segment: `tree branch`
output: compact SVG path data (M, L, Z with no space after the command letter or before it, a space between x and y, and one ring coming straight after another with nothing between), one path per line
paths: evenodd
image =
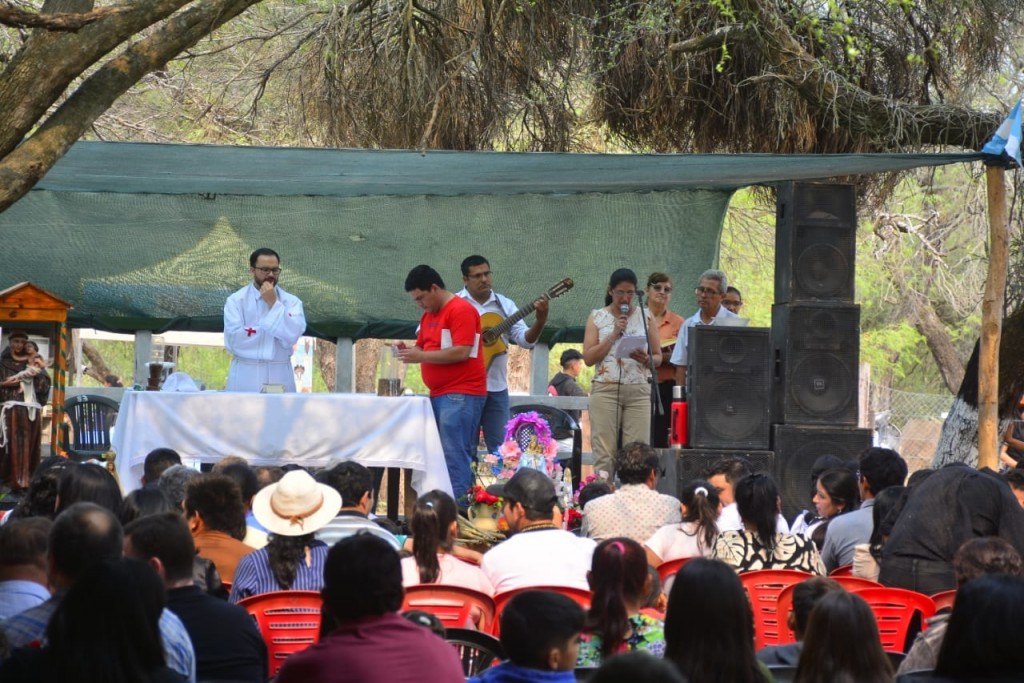
M85 26L108 16L128 11L127 7L106 7L82 13L47 14L43 15L23 10L8 3L0 1L0 24L14 28L37 28L55 31L77 31Z
M695 53L720 48L723 42L732 43L749 40L753 35L744 26L737 24L731 24L714 29L710 32L697 37L669 44L667 48L668 52Z

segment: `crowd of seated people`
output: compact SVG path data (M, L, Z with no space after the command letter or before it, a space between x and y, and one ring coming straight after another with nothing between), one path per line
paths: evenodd
M324 625L320 643L288 658L277 681L420 681L428 665L434 680L466 680L460 661L435 633L399 617L404 586L458 586L495 600L506 662L479 675L484 682L573 680L584 669L593 682L643 674L646 680L715 680L771 682L774 667L790 667L786 680L895 681L894 665L882 649L873 613L866 600L824 577L828 571L851 564L882 584L926 593L957 588L955 606L929 619L900 665L899 673L934 669L935 680L1010 679L1024 666L1017 643L1024 634L1016 617L1024 603L1024 510L1011 489L1012 479L956 464L906 480L906 465L894 450L870 448L854 462L835 463L815 474L814 513L788 528L773 477L724 461L680 488L680 499L654 491L660 468L651 448L634 442L615 455L621 486L600 481L583 500L583 527L577 534L562 528L559 492L546 474L526 468L488 490L501 498L510 537L482 553L459 546L457 502L448 493L433 490L417 497L405 531L374 518L373 473L352 461L313 473L297 467L257 469L233 459L204 474L182 464L168 448L147 457L144 486L123 496L116 479L103 467L53 459L42 462L21 502L0 520L0 680L267 681L269 657L262 637L240 602L262 594L301 590L322 592ZM777 616L795 632L797 643L754 650L755 619L741 577L761 569L797 570L807 574L792 590L792 613ZM110 576L122 581L110 619L137 626L99 645L85 631L81 612L108 598ZM66 658L111 651L115 647L136 653L73 670ZM657 566L685 559L665 596L660 589ZM487 628L477 614L464 626Z

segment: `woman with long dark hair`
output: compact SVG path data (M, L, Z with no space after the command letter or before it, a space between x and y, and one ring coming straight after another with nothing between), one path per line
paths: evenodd
M105 468L94 464L85 463L66 467L62 471L58 481L57 498L55 506L55 516L77 502L92 502L111 511L116 517L119 513L123 501L120 486L111 474Z
M1001 574L978 576L959 587L938 656L934 674L955 680L972 681L1019 681L1024 670L1024 624L1020 616L1024 611L1024 578Z
M592 311L586 322L583 354L585 365L596 367L591 387L590 409L595 471L606 471L613 481L620 430L623 443L638 442L647 443L650 438L651 409L650 360L656 368L662 361L657 327L651 318L650 312L636 305L637 277L631 269L621 268L611 274L605 297L605 306ZM628 344L638 339L642 342L628 353L619 353L624 336ZM649 357L647 349L653 349L653 355Z
M720 511L720 499L714 486L703 480L693 480L680 491L680 498L682 509L682 523L662 526L645 543L645 550L649 564L655 567L664 562L676 559L699 556L708 556L713 552L718 532L716 521Z
M834 468L825 471L819 476L815 486L815 493L813 500L818 517L824 521L815 527L810 536L819 552L822 549L827 529L831 520L838 516L857 509L860 503L859 485L856 475L847 468Z
M892 683L893 669L889 659L881 645L875 617L865 600L854 593L836 590L827 593L816 603L810 614L794 683L819 683L826 680L832 683Z
M734 486L734 497L744 529L737 531L726 531L719 534L713 555L739 572L767 569L794 569L824 575L826 571L818 551L810 540L798 535L778 533L776 526L781 503L777 487L771 477L763 473L754 473L739 480Z
M458 559L454 554L454 541L458 533L457 508L454 499L444 491L434 490L419 497L416 502L410 524L413 540L413 556L402 559L403 585L434 584L461 586L493 596L493 587L479 566Z
M684 565L677 574L669 598L665 621L665 658L672 661L689 681L736 683L767 683L772 680L765 667L755 657L753 615L747 594L735 572L721 561L696 557Z
M642 650L661 657L664 652L664 624L661 620L643 611L650 585L647 563L643 548L637 542L627 538L613 538L601 542L594 551L588 578L593 596L585 623L577 663L578 668L598 666L602 660L620 652Z

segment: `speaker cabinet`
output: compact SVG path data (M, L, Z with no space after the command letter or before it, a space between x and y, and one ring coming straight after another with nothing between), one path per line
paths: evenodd
M858 419L859 306L827 303L809 304L791 303L772 306L773 389L773 423L841 425L856 426Z
M852 427L822 427L783 425L775 425L773 429L773 448L776 458L777 480L782 498L784 515L790 520L803 509L810 509L814 483L811 479L812 466L818 458L825 455L832 455L844 460L856 459L866 449L872 445L872 430Z
M664 475L659 478L656 487L659 492L679 497L682 487L694 480L705 478L705 471L724 458L738 457L747 461L753 472L765 472L775 477L775 454L769 451L735 450L662 449L658 449L659 458Z
M779 186L777 201L775 289L775 303L823 300L854 303L855 242L857 225L855 188L851 185L791 182Z
M770 352L770 333L769 329L723 326L717 325L691 327L688 333L689 354L688 387L688 444L694 448L767 450L769 444L771 385Z

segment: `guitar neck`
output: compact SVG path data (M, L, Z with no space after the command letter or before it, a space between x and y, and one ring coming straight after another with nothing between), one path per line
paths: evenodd
M488 330L494 338L504 334L511 329L513 325L524 318L535 310L535 303L533 302L524 306L498 324Z

